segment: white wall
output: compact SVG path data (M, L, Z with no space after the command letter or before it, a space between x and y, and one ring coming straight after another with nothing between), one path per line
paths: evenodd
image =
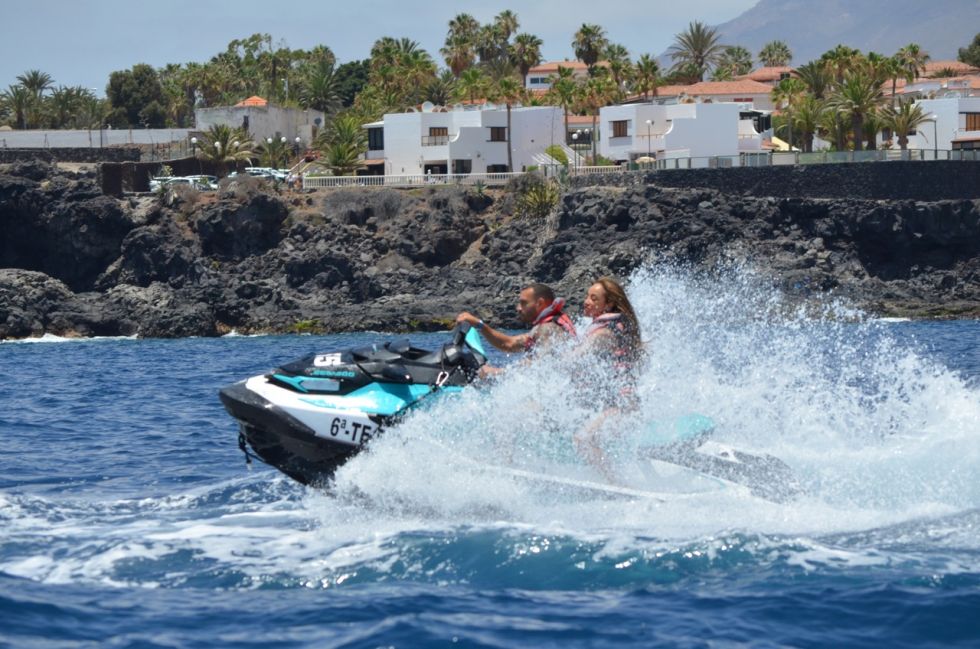
M0 131L0 148L34 148L91 147L96 148L103 146L133 144L158 144L189 141L190 129L104 129L100 130L96 128L83 130L22 130Z
M195 111L196 130L207 131L212 125L225 124L233 128L239 128L243 125L244 117L248 115L248 128L251 136L255 142L260 142L269 137L277 138L285 137L292 143L296 137L300 137L304 146L308 145L312 138L315 121L318 117L323 125L324 114L319 111L282 108L277 106L252 106L232 107L200 108Z
M673 157L672 151L684 150L693 157L738 155L739 149L739 115L742 104L728 103L689 104L636 104L605 107L600 110L600 132L599 151L603 156L613 160L623 161L647 155L648 150L659 157ZM612 121L627 120L627 137L612 138ZM651 119L650 138L647 137L646 119Z
M910 136L908 147L915 149L931 149L948 150L952 148L951 140L960 138L980 136L980 131L966 131L966 117L960 113L980 113L980 96L969 98L956 98L923 100L916 102L925 114L933 114L937 116L934 129L932 121L921 124L917 129L916 135ZM893 140L893 148L898 148L898 140L896 136Z
M384 115L385 170L388 175L423 174L425 163L444 163L451 174L453 159L470 160L472 173L484 173L489 165L507 165L507 142L490 142L490 127L506 127L507 121L506 107L489 110L470 110L441 113L398 113ZM552 107L529 107L511 109L511 139L514 170L519 171L534 164L533 157L552 143L560 144L563 125L561 109ZM422 146L422 137L427 136L432 126L448 128L450 139L447 145Z

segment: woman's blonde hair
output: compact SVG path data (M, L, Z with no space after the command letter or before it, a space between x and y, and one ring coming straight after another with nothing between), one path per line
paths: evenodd
M640 327L635 311L624 290L620 283L611 277L604 276L597 279L594 283L601 285L604 291L606 301L610 304L612 311L621 313L626 322L626 335L638 353L642 347Z

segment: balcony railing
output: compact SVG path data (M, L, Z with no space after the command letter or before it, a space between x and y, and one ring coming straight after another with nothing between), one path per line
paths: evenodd
M430 135L421 137L421 146L442 146L449 143L451 136L449 135Z

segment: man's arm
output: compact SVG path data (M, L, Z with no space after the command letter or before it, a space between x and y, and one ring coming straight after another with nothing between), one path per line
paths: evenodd
M479 330L485 340L497 349L501 351L510 353L519 352L524 350L527 338L527 334L509 335L499 331L482 322L479 318L468 312L462 312L457 316L456 321L458 323L466 322L475 327Z

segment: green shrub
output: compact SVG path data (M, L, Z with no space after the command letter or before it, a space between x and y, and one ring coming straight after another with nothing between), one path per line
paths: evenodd
M516 201L516 210L518 215L533 218L545 218L552 211L559 201L560 193L558 184L554 180L537 177L537 182L527 183L518 193Z
M568 164L568 160L566 152L558 145L550 145L545 149L545 153L561 164L567 166Z

